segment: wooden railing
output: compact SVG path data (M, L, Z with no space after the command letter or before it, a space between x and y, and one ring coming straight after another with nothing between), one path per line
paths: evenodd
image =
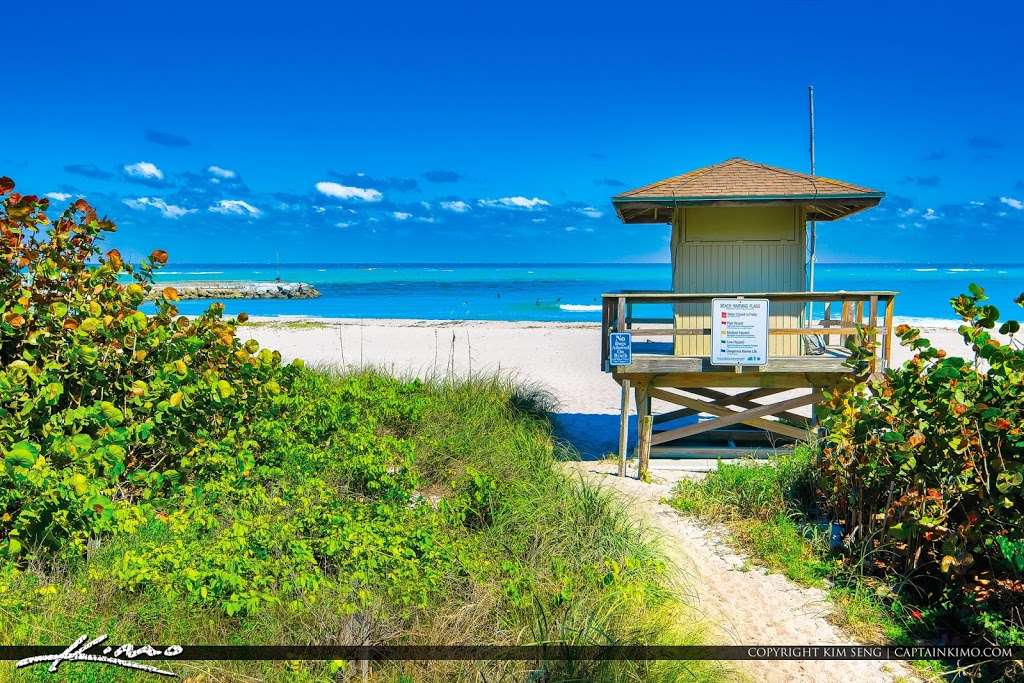
M717 293L694 294L663 291L623 291L602 295L602 369L609 370L609 333L614 332L630 332L637 337L667 336L673 339L686 336L711 336L711 327L685 328L676 326L674 317L645 317L636 315L635 309L640 306L660 304L680 305L708 304L708 312L701 314L685 313L686 317L710 316L710 302L717 298L769 299L769 310L776 304L799 305L799 327L769 327L769 336L791 335L820 337L824 346L844 345L849 335L855 334L858 328L877 341L876 356L886 368L891 364L894 300L898 293L893 291L837 291L823 292ZM645 325L661 325L667 323L671 327L645 327ZM823 315L820 319L813 319L819 309Z

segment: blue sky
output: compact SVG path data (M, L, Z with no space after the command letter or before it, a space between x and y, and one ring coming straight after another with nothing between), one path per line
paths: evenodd
M1024 260L1024 219L1022 10L1012 5L773 3L742 4L460 3L309 3L286 3L78 3L16 4L5 9L5 101L0 167L24 192L53 193L55 205L81 194L122 226L113 241L129 255L163 246L179 262L286 261L649 261L666 259L666 226L620 226L607 198L615 192L734 156L806 171L806 85L816 85L818 172L888 192L880 208L820 228L821 260L1008 262Z

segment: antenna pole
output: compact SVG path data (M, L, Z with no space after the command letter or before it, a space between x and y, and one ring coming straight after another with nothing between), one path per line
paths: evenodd
M813 178L815 174L815 138L814 115L814 86L809 84L808 89L809 119L809 144L810 166L810 174ZM809 291L814 291L815 279L816 245L816 221L811 220L810 225L809 282Z

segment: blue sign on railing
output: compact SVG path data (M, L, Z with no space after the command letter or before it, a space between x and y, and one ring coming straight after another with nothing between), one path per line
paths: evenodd
M632 344L631 333L625 332L610 333L610 344L609 365L616 366L630 365L632 362Z

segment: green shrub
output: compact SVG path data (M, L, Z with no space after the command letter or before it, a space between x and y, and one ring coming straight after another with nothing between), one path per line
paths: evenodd
M997 635L1003 641L1024 642L1020 613L1024 606L1024 447L1024 348L1013 337L1020 327L1013 321L1004 322L999 331L1011 337L1003 344L991 335L1000 312L988 304L982 288L972 285L969 292L950 301L964 323L958 330L975 354L974 361L951 357L922 337L919 330L901 324L896 331L901 343L915 353L909 361L873 380L860 373L828 398L828 414L823 423L829 436L821 452L821 489L833 515L844 525L850 542L860 547L865 571L889 577L910 601L926 607L921 617L935 627L962 631L964 624L985 625L975 633ZM860 370L869 348L855 347L851 365ZM1024 294L1016 302L1024 306Z
M59 553L71 558L83 552L88 537L136 529L153 518L161 492L180 488L195 478L226 468L250 471L256 460L252 429L257 420L277 415L296 368L281 368L280 355L235 338L236 320L224 320L218 305L193 320L176 314L176 291L168 286L156 294L156 312L149 316L138 308L154 287L154 272L167 262L166 252L155 251L137 267L125 263L116 249L100 255L99 237L115 228L80 198L52 223L47 216L48 200L16 193L11 179L0 177L0 455L0 555L25 560Z

